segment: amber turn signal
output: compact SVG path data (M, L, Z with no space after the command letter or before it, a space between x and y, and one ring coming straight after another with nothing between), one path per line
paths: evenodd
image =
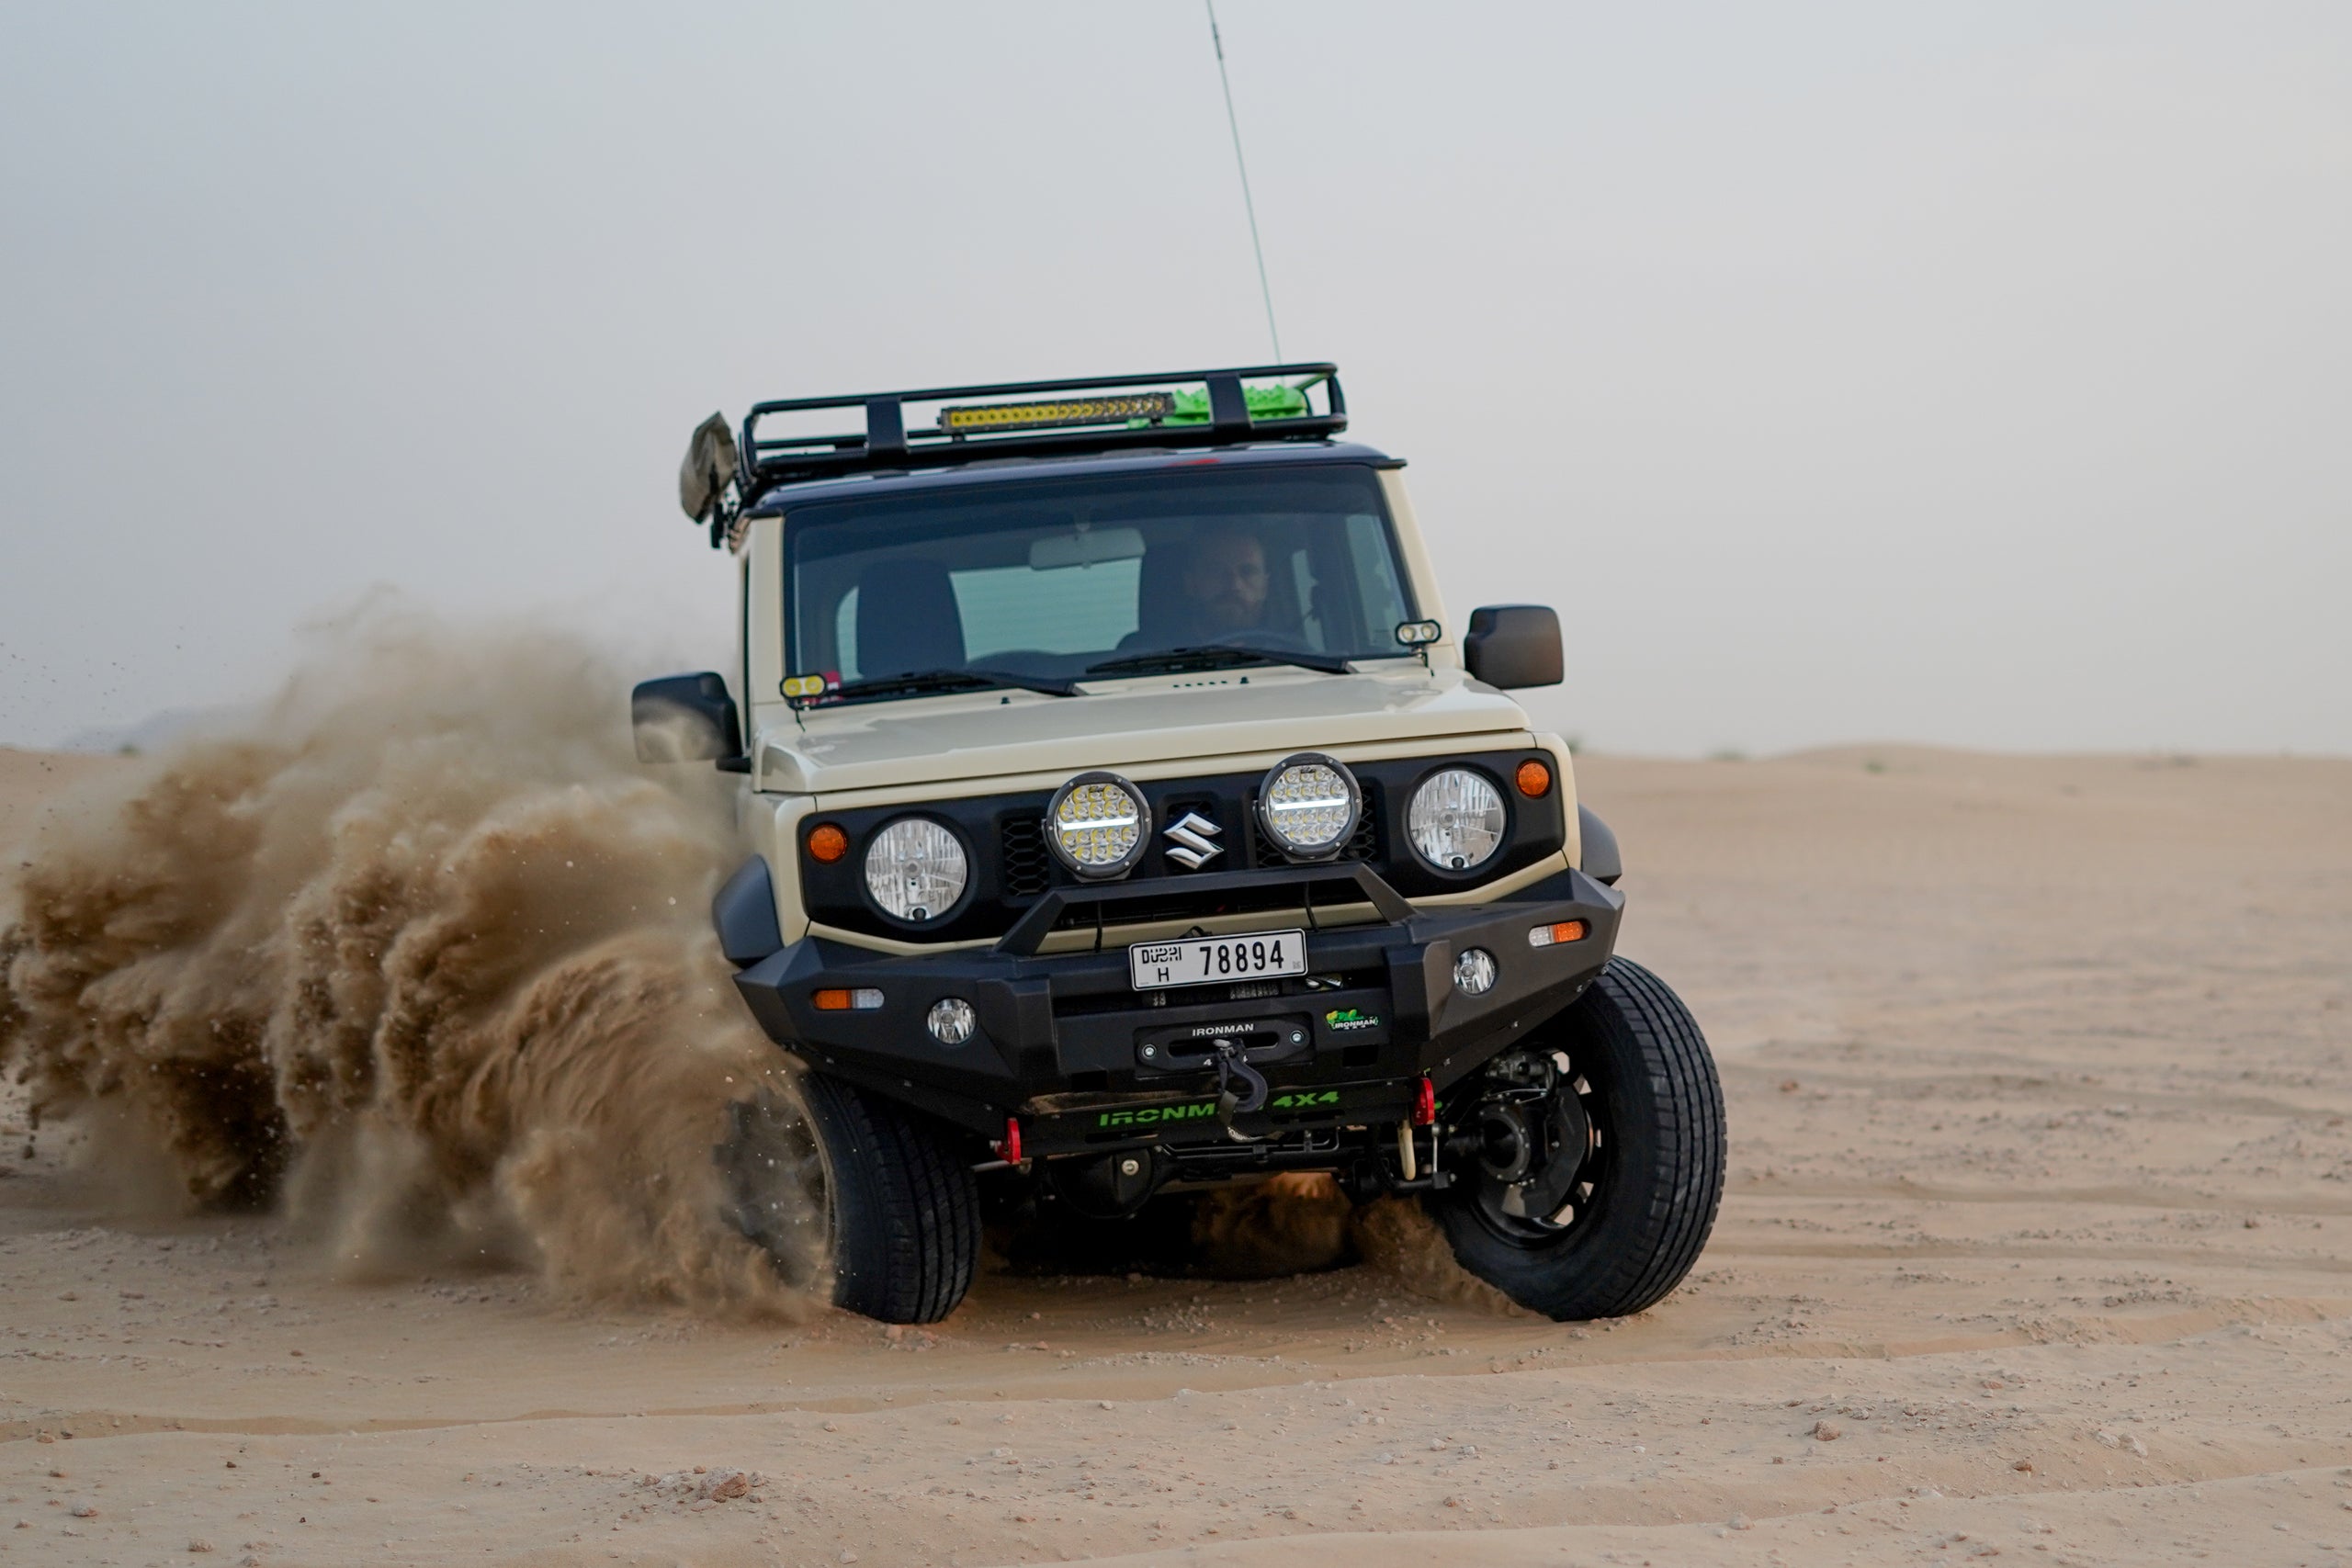
M828 987L816 990L811 999L817 1010L872 1010L883 1006L883 994L879 989L867 987L851 988Z
M817 826L809 831L807 840L808 852L818 862L830 864L841 861L848 853L849 840L843 829L834 824L825 823Z
M1530 929L1529 937L1530 947L1540 948L1579 942L1589 934L1589 926L1585 920L1577 919Z
M1552 787L1553 776L1550 768L1543 761L1531 759L1521 762L1516 771L1515 783L1520 793L1530 798L1540 798L1548 793Z

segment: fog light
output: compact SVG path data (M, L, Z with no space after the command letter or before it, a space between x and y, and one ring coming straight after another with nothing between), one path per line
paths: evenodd
M961 998L950 998L937 1000L929 1010L926 1021L929 1031L941 1044L951 1047L962 1045L970 1039L976 1028L976 1015L972 1005Z
M1586 922L1579 919L1532 928L1528 934L1531 947L1541 948L1581 941L1589 931Z
M847 988L830 987L818 989L813 996L814 1006L820 1010L872 1010L881 1009L884 1000L882 991L875 988Z
M1483 996L1494 987L1498 974L1497 961L1492 953L1479 947L1464 951L1455 960L1453 974L1455 987L1466 995Z

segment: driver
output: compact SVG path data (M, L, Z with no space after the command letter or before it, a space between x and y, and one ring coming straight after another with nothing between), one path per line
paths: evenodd
M1188 622L1204 640L1217 640L1261 627L1264 615L1270 577L1263 544L1254 532L1233 524L1215 527L1194 539L1181 580Z

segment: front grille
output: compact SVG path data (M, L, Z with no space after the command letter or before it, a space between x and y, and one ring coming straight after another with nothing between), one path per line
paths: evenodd
M1051 792L1032 790L927 802L921 810L956 830L973 857L974 892L948 919L917 930L876 909L863 875L864 853L873 836L909 810L902 805L863 807L822 814L849 836L853 852L829 863L802 854L799 866L805 906L813 919L853 931L933 942L1001 938L1023 913L1056 888L1079 884L1051 852L1044 820ZM1188 923L1216 913L1268 913L1298 907L1299 893L1282 874L1294 864L1261 832L1251 807L1261 776L1252 771L1143 783L1154 829L1150 845L1126 881L1131 886L1151 885L1165 901L1156 908L1123 905L1121 919L1173 919ZM1514 751L1465 754L1459 762L1480 770L1506 794L1510 837L1502 852L1475 876L1454 876L1427 866L1409 852L1402 807L1432 762L1424 757L1367 761L1354 768L1363 793L1363 817L1335 860L1346 865L1372 867L1405 898L1453 891L1510 874L1558 851L1566 836L1556 792L1531 802L1509 791L1513 771L1529 754ZM1219 828L1207 840L1221 851L1198 870L1208 874L1261 870L1280 891L1263 893L1263 905L1188 893L1193 872L1170 857L1167 828L1194 812ZM1070 924L1092 924L1095 912L1066 911Z
M999 833L1001 883L1006 898L1029 899L1042 896L1051 886L1051 866L1041 818L1008 817L1001 822Z

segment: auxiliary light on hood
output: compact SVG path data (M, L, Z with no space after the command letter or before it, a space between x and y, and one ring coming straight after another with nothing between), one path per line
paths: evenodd
M1299 860L1324 860L1338 854L1355 829L1361 816L1362 792L1351 773L1335 758L1308 751L1289 757L1271 770L1261 784L1258 804L1261 826L1285 854Z
M1120 775L1105 772L1090 772L1070 779L1055 794L1046 815L1046 837L1056 855L1078 876L1091 881L1110 880L1128 874L1143 856L1150 830L1150 811L1139 788Z

